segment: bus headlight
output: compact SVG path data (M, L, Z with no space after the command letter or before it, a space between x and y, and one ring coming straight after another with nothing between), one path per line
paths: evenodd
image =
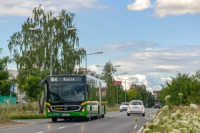
M86 106L82 107L81 111L84 112L85 111L85 107Z
M47 107L47 112L51 112L50 107Z

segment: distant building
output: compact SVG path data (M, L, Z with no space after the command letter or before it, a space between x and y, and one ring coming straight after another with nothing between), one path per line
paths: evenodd
M160 91L156 90L157 91L153 91L153 92L155 99L158 99L158 97L160 93Z
M122 87L122 81L114 81L113 84L117 86L118 85L119 85L121 89Z
M25 93L24 92L20 92L20 90L18 88L18 84L15 84L14 87L14 94L15 92L17 96L17 100L18 102L22 102L25 98ZM11 79L16 79L18 74L18 71L16 70L8 69L9 73L11 76L10 80Z
M16 70L8 69L10 75L12 76L10 77L16 79L18 74L18 71Z
M10 79L16 79L17 78L18 72L17 70L8 69L9 74L11 75ZM14 87L14 93L18 94L19 93L18 88L18 84L15 84Z

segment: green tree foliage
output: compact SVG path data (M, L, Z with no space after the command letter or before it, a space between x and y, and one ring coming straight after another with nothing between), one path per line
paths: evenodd
M108 105L110 106L114 106L116 103L116 96L117 98L116 93L117 87L116 89L117 86L112 85L114 84L109 84L108 86L107 93L107 97Z
M110 106L114 106L116 102L116 92L117 88L116 87L118 86L114 86L113 83L113 73L115 73L117 71L115 67L113 66L111 61L110 61L106 63L103 70L102 75L102 79L104 79L107 84L107 95L108 105Z
M33 18L27 18L27 19L22 26L21 31L14 33L10 38L8 46L14 61L19 69L19 74L23 77L20 81L25 81L24 77L31 74L33 69L35 70L39 70L40 73L45 73L50 70L51 58L52 56L52 62L53 74L73 73L75 65L79 65L84 57L86 52L83 48L78 49L79 45L79 39L76 30L68 30L69 28L74 27L73 20L75 15L71 13L67 13L66 11L62 10L58 16L54 16L52 11L45 12L40 6L33 9ZM37 29L31 32L30 28L34 28ZM18 84L23 84L22 82ZM25 73L27 75L23 75ZM23 74L20 74L22 72Z
M172 105L177 105L184 104L189 105L187 104L194 103L199 104L200 102L200 86L199 71L197 71L196 74L191 75L191 74L182 73L178 73L177 76L170 81L166 82L166 85L164 85L162 90L161 91L160 98L163 102L164 100L164 98L168 95L170 95L169 102Z
M43 80L49 73L49 71L47 70L42 72L41 73L39 69L35 68L30 69L30 70L26 68L22 68L18 69L18 71L19 72L17 77L18 83L18 88L22 88L19 90L24 91L23 87L22 87L25 83L26 79L25 81L26 77L33 76L38 76L42 78Z
M117 73L117 70L113 65L111 61L110 61L106 63L103 70L102 75L102 79L104 79L105 80L107 84L113 84L113 75L116 71Z
M44 101L45 101L44 97L42 101L41 98L44 92L40 87L41 78L36 76L28 76L30 77L26 77L25 83L22 87L25 92L26 92L26 97L27 95L28 101L34 102L32 101L38 101L39 109L39 113L43 114L44 110Z
M0 58L0 95L2 96L6 96L10 94L10 87L9 74L8 70L6 68L7 64L9 61L9 57L2 57L4 58ZM1 54L1 50L0 48L0 52Z
M144 105L150 107L152 107L154 105L155 99L152 93L148 91L147 90L145 85L139 85L133 84L132 86L131 84L131 89L135 89L135 90L138 94L135 98L143 101Z
M124 88L122 88L118 85L119 86L115 86L118 87L118 102L121 103L125 101L125 91L122 89Z
M27 77L26 80L25 85L23 85L23 89L25 90L26 94L26 95L31 102L36 101L37 101L40 96L41 98L42 90L40 87L41 78L39 77L29 76L31 77Z
M141 96L135 88L130 88L127 92L127 97L128 101L135 100L142 100L142 97Z

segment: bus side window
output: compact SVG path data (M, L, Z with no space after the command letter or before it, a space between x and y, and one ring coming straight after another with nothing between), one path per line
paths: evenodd
M90 92L91 87L88 83L87 86L87 92Z

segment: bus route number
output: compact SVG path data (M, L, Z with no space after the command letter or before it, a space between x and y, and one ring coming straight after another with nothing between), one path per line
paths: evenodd
M50 78L51 82L57 82L57 77L52 77Z

